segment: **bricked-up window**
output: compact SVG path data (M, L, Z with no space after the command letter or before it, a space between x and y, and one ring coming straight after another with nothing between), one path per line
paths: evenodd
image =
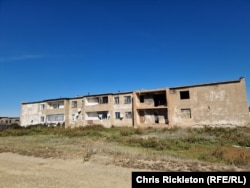
M125 112L125 117L128 119L132 119L132 112Z
M190 98L189 91L180 91L180 99L189 99Z
M191 117L191 109L187 108L185 109L181 109L181 117L184 119L190 119Z

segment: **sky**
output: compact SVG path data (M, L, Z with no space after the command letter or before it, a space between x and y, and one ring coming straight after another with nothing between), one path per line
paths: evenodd
M237 80L241 77L245 77L248 102L250 102L250 0L99 0L0 0L0 116L20 117L21 102L30 102L63 97L73 97L91 94L97 94L134 91L135 90L164 88L224 81Z

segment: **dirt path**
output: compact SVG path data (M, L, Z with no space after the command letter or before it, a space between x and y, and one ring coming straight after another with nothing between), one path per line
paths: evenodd
M80 159L67 160L57 159L46 159L20 155L11 153L0 153L0 187L11 188L49 188L47 187L54 188L76 188L82 187L95 188L108 188L112 187L127 188L131 187L131 175L132 169L115 166L111 164L105 164L95 163L95 159L83 163Z
M239 168L235 166L222 166L194 161L176 160L172 159L161 161L155 161L149 160L149 161L134 159L136 158L130 159L124 156L115 160L112 156L106 155L92 155L90 160L84 161L83 158L70 158L66 159L52 158L43 158L30 156L26 156L8 152L0 153L0 187L9 188L63 188L77 188L81 187L92 188L108 188L112 187L123 188L131 188L131 181L132 171L143 171L147 170L154 171L249 171L249 168Z

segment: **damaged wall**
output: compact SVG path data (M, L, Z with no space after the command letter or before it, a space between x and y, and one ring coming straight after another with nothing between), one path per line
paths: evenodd
M247 103L247 99L245 87L245 81L243 77L237 82L228 82L216 84L199 85L190 87L174 88L169 90L169 95L171 103L171 106L169 106L171 117L170 121L172 125L180 125L184 126L197 125L226 125L243 126L248 124L249 120ZM181 98L182 92L188 92L190 95L186 98Z

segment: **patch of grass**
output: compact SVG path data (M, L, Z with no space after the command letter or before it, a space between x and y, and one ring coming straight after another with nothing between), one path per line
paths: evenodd
M250 165L250 149L245 147L250 147L250 128L218 128L214 127L194 128L180 128L176 127L159 129L155 128L141 128L135 129L132 127L117 127L105 128L101 125L89 125L84 127L72 128L64 128L59 126L53 127L49 127L42 125L36 125L24 128L20 127L14 127L3 130L0 131L0 137L1 141L5 140L2 138L17 140L12 143L5 144L3 143L0 147L0 151L9 151L25 153L30 153L34 152L38 155L46 155L51 156L53 152L58 155L63 155L65 151L65 147L70 148L79 147L78 144L90 139L93 143L101 140L105 143L114 143L124 148L130 148L134 150L141 151L161 153L161 155L166 155L176 156L212 162L239 165ZM22 141L29 137L32 141L28 142L24 142ZM78 152L82 149L73 149L74 152ZM86 150L86 156L88 156L90 151ZM42 139L36 142L35 139ZM18 147L11 147L11 144ZM234 148L235 144L238 148Z

